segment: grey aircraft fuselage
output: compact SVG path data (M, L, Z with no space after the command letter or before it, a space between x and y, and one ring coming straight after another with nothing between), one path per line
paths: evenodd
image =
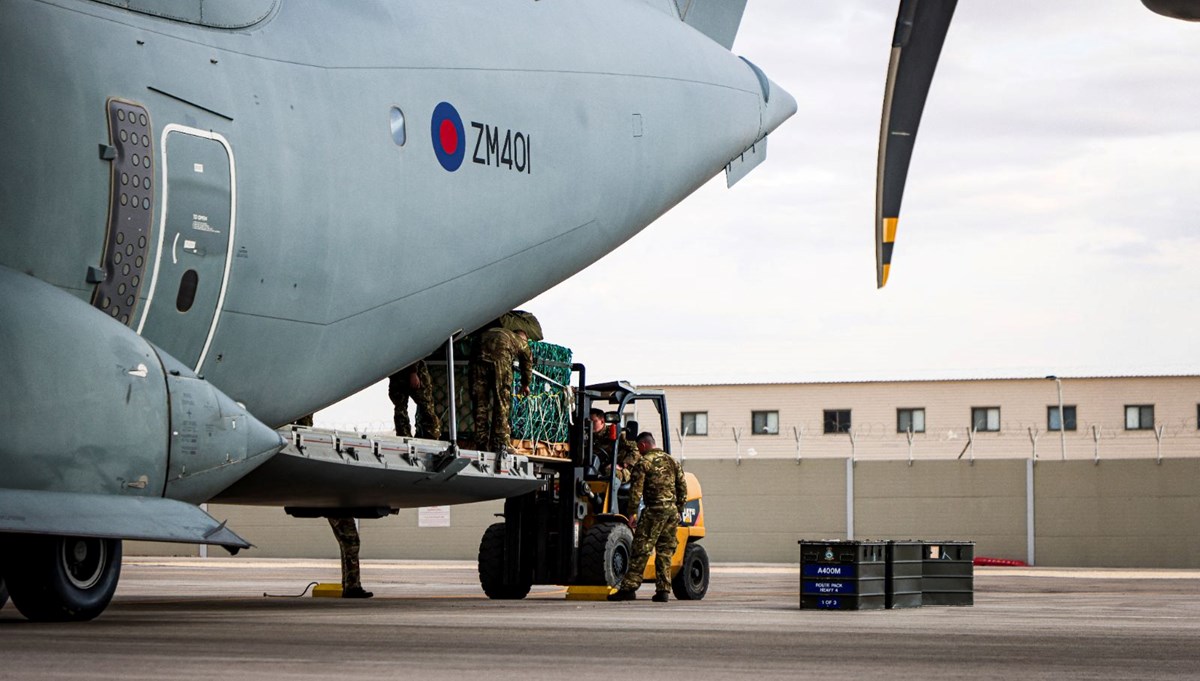
M72 518L38 521L48 510L103 505L118 526L108 536L177 538L215 530L184 508L156 511L178 527L158 534L137 525L145 511L128 500L167 499L196 504L212 498L277 453L284 443L273 429L345 397L430 353L455 332L472 330L584 268L623 243L727 166L758 155L763 138L796 111L795 99L729 50L745 2L696 0L687 24L674 0L407 0L4 0L0 5L0 133L14 146L0 158L0 401L7 419L0 446L0 532L75 534ZM386 505L407 505L399 489ZM39 495L109 495L102 499ZM354 506L353 492L336 503Z
M122 184L113 190L151 206L151 232L134 304L120 311L130 327L198 373L265 423L275 427L351 394L428 353L457 330L470 330L573 275L628 239L693 191L795 111L795 101L777 86L768 105L754 69L670 12L671 1L505 2L249 2L266 16L244 28L220 29L169 20L84 0L7 0L0 9L0 129L16 148L0 160L1 265L30 274L88 301L94 296L87 269L102 265L109 213L111 165L96 152L110 137L107 103L115 98L143 107L149 119L145 145L124 148L152 161L151 191ZM462 126L448 131L432 118L443 101L459 114ZM460 165L451 172L439 160L435 146L460 151ZM193 286L195 303L186 313L177 309L181 286ZM393 121L403 115L404 146L392 136ZM225 181L195 183L200 166Z

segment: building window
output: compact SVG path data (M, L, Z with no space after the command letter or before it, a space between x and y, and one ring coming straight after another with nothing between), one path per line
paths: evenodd
M779 426L778 411L754 411L752 414L752 434L766 434L775 435L779 433Z
M681 415L681 431L686 436L707 436L708 432L707 412L683 412Z
M897 432L904 433L911 431L915 433L921 433L925 432L925 412L924 408L905 408L897 410Z
M1059 431L1061 427L1058 404L1047 407L1048 421L1048 430L1052 432ZM1077 430L1076 409L1075 405L1064 405L1063 410L1065 417L1066 431L1073 431Z
M1154 405L1127 405L1125 408L1125 430L1154 430Z
M851 410L824 410L824 433L828 434L835 433L848 433L851 428Z
M984 407L986 408L973 407L971 411L972 422L972 429L977 432L998 432L1000 429L1000 407Z

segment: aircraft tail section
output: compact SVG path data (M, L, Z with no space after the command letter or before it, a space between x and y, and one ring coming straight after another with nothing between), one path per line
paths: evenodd
M731 49L739 28L747 0L674 0L682 20L697 30L705 34L727 49Z

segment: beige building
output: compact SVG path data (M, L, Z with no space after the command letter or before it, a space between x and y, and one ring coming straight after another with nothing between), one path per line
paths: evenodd
M1064 447L1066 459L1114 459L1200 456L1200 376L1062 377L1061 382L1066 431L1058 431L1059 381L1044 378L656 386L667 392L675 453L688 458L732 458L771 457L888 459L918 459L1023 458L1061 458ZM657 431L657 418L651 414L637 414L644 427Z
M660 386L667 392L672 428L688 427L686 438L673 433L673 449L703 484L707 535L704 540L713 561L795 562L797 539L963 539L977 542L976 555L1054 566L1200 568L1200 376L1062 378L1066 431L1058 431L1058 383L1042 378L838 383ZM363 558L474 559L483 532L503 506L497 501L448 508L401 510L397 516L362 522ZM336 575L336 545L325 521L289 519L281 509L213 505L210 512L257 545L245 557L329 557L328 574ZM127 555L198 554L198 547L128 542ZM638 413L643 428L656 430L657 414Z

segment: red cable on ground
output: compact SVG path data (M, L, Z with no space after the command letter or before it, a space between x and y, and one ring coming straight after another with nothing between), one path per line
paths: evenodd
M974 566L994 566L1017 567L1027 567L1026 561L1008 559L985 557L974 557Z

